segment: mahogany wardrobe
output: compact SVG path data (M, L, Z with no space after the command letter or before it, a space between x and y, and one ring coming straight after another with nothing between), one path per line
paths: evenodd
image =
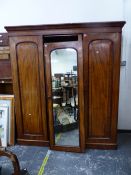
M50 149L67 151L82 152L87 148L114 149L117 147L117 130L118 108L119 86L120 65L121 45L121 36L122 28L126 22L123 21L118 21L114 22L81 23L67 24L45 25L21 26L9 26L5 27L8 32L13 83L13 92L15 96L15 112L17 133L16 138L19 144L33 145L50 146Z

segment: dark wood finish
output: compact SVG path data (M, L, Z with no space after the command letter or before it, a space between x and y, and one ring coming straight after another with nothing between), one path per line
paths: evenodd
M18 138L19 143L29 143L33 144L40 139L36 136L30 134L33 133L41 133L41 126L38 130L38 122L43 120L46 136L42 136L38 144L41 144L42 139L48 143L47 128L47 121L50 128L52 126L51 115L52 115L49 109L51 109L51 100L49 100L51 94L49 81L50 79L50 63L48 58L43 53L43 49L42 44L44 44L44 38L62 36L61 38L67 36L78 36L80 33L84 41L82 41L83 53L82 52L79 61L79 77L80 82L79 87L81 90L79 94L80 99L79 103L82 107L83 112L80 113L84 115L83 116L81 127L82 129L81 133L82 145L85 145L89 148L100 148L105 149L116 148L117 144L117 119L118 107L119 85L120 58L121 38L122 28L126 22L122 21L116 22L109 22L70 24L48 25L26 26L21 26L5 27L8 32L8 36L10 37L10 45L12 65L12 69L14 86L14 90L16 98L16 104L17 108L16 113L17 118ZM33 108L34 113L44 110L40 118L32 124L28 119L23 120L22 110L26 111ZM32 93L32 99L37 99L35 103L39 106L34 105L32 100L28 99L33 103L25 102L30 89ZM44 65L43 60L46 61L46 72L47 82L44 81ZM46 104L45 100L47 97L48 104L49 122L48 119L48 113L46 116ZM50 133L50 143L53 144L52 137L53 129ZM45 86L45 82L48 91L45 96ZM55 147L56 150L62 150L65 148ZM35 87L33 87L35 81L37 82ZM27 125L29 121L32 127ZM84 128L86 135L84 138ZM32 78L28 76L32 74ZM27 80L33 81L30 83ZM48 50L46 49L46 55ZM30 87L26 85L30 84ZM36 132L33 128L37 130Z
M16 31L14 32L20 31L24 31L39 30L45 30L56 29L54 30L61 29L70 29L74 30L76 28L82 29L84 28L88 29L86 28L100 28L105 27L103 28L110 27L115 27L122 28L124 23L126 22L123 21L114 21L110 22L98 22L82 23L69 23L61 24L41 25L36 25L20 26L6 26L5 28L8 32L13 31L13 32Z
M18 160L16 155L11 152L12 151L7 151L5 148L1 147L1 137L0 139L0 156L4 156L7 157L11 160L14 170L14 171L13 175L20 175L20 168Z
M83 64L82 45L82 37L80 34L78 37L78 41L61 42L51 43L45 43L44 46L45 59L46 67L46 83L48 107L49 122L50 140L50 145L51 149L58 150L70 151L79 152L83 152L85 149L85 143L84 118L84 103L83 84ZM52 86L51 67L51 60L50 55L52 50L58 49L62 48L73 48L78 51L77 52L78 58L77 57L78 71L78 91L79 109L79 116L80 114L79 121L79 141L80 139L79 147L63 146L61 146L55 145L55 137L54 129L53 110L52 91Z
M8 33L0 33L0 46L8 46L9 44L9 42Z
M72 146L71 148L71 146L67 146L55 145L50 145L50 147L52 150L61 151L72 152L81 153L79 152L84 152L84 150L83 150L79 147Z
M97 143L93 142L95 143L91 142L93 143L88 143L86 144L86 148L91 149L105 149L110 150L110 149L114 150L117 149L117 144L115 143L116 144L111 143L113 144L106 142L108 143L104 142L104 143L99 142L101 143Z
M0 62L0 79L3 80L1 79L5 80L10 78L11 80L11 64L10 60L6 59L1 59Z
M4 83L0 83L0 94L13 94L13 88L12 85L13 87L12 83ZM3 82L3 80L1 81Z
M93 137L104 138L102 137L109 138L110 136L110 125L111 105L110 107L111 102L111 98L112 80L112 65L113 61L112 54L112 42L109 40L105 40L99 39L97 40L91 41L89 45L89 137Z
M11 66L10 55L8 39L8 34L6 33L0 33L0 41L1 39L2 43L0 43L0 94L13 94L12 76L11 73Z
M18 160L16 155L14 154L10 151L4 150L0 150L0 156L4 156L9 158L11 160L13 167L14 171L13 175L20 175L20 168Z
M29 37L31 36L27 37L18 37L12 38L10 39L11 59L12 67L13 85L15 97L15 103L16 107L15 109L16 113L17 133L18 135L17 140L21 140L26 142L27 143L31 141L33 144L33 141L38 143L38 145L43 144L44 146L44 141L46 142L48 139L47 133L46 114L45 90L44 79L43 53L42 50L43 50L42 39L43 38L35 36Z
M18 144L23 145L27 145L40 146L49 146L50 145L49 141L45 141L45 139L43 140L37 140L35 137L34 140L30 139L19 139L18 137L17 142Z
M10 159L13 166L13 170L14 170L12 175L25 175L29 172L25 169L20 170L20 167L18 159L16 155L10 151L8 150L6 150L6 148L1 147L1 137L0 140L0 158L2 156L6 157ZM1 168L2 168L0 165L0 175L1 173Z
M10 55L9 47L7 46L0 46L0 60L4 60L8 59L9 61L9 53Z
M109 147L116 148L117 130L117 116L118 106L119 84L119 80L120 58L120 45L121 35L118 33L109 33L107 34L90 34L84 35L85 48L84 69L84 77L85 99L85 106L88 106L88 108L85 108L86 128L86 142L87 146L91 147L97 145L96 147L105 146L106 148L108 147L107 142L109 145Z
M89 33L103 33L117 32L121 32L122 28L122 27L125 23L124 21L121 21L117 22L108 22L90 23L83 23L71 24L67 24L49 25L25 26L18 26L10 27L12 26L6 27L5 27L8 32L9 30L9 36L18 36L25 35L23 36L36 35L56 35L72 35L76 34L83 33L83 34L88 32Z

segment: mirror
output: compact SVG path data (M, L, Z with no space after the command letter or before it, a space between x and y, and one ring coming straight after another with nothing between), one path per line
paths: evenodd
M79 146L79 115L78 94L78 86L77 65L77 52L75 49L71 48L65 48L63 49L58 49L51 51L51 67L52 87L52 93L53 111L54 131L54 135L55 145L70 146Z

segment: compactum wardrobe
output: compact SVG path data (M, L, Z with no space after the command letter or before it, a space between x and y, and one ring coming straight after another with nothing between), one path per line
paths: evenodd
M5 27L8 32L9 37L10 53L12 70L13 84L13 89L15 97L15 108L17 132L17 142L20 144L41 145L50 146L51 149L68 151L83 152L87 148L113 149L117 147L117 126L118 108L119 86L120 61L121 45L121 32L125 22L121 21L122 22L108 22L86 23L50 25L16 26Z

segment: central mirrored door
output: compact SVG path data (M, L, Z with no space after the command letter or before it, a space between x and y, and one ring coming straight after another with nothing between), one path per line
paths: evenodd
M84 122L83 91L83 66L82 47L81 36L77 36L77 41L71 41L61 42L55 41L47 43L44 44L45 59L46 67L47 94L48 108L49 123L50 137L50 145L51 149L68 151L83 152L85 146L84 126Z

